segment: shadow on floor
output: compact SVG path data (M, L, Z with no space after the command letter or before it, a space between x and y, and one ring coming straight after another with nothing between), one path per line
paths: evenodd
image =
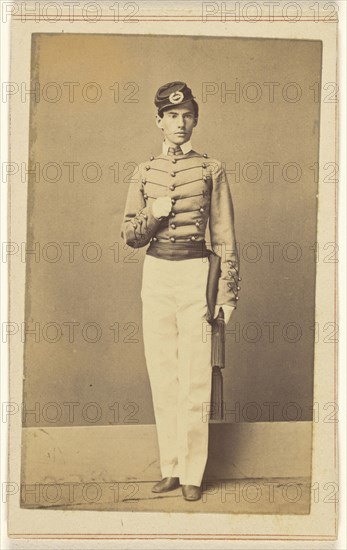
M150 492L154 482L120 482L98 483L94 482L84 483L59 483L22 485L21 490L21 508L105 511L158 512L178 512L252 514L310 514L310 478L264 478L260 479L222 480L204 481L202 486L203 492L201 501L189 502L184 500L180 488L161 495Z

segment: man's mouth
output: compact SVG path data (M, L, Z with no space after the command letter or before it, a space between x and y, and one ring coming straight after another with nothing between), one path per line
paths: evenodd
M186 135L186 132L177 132L174 134L179 135L184 135L182 136Z

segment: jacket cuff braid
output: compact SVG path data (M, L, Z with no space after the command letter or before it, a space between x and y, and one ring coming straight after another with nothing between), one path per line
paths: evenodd
M228 305L237 308L238 298L238 293L240 289L239 283L241 279L239 276L239 270L238 259L232 260L221 261L221 276L219 280L217 299L217 304Z
M154 217L151 206L147 205L140 210L138 212L134 217L126 221L122 235L125 240L126 244L134 248L139 248L147 245L152 237L156 232L161 222L161 220Z

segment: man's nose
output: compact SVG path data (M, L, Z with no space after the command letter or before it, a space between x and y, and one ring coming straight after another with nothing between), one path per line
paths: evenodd
M180 127L184 127L185 125L185 121L184 117L180 117L178 121L179 128Z

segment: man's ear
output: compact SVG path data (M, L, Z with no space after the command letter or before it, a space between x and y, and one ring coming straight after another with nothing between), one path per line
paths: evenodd
M156 116L156 122L157 126L161 129L163 129L162 126L162 117L160 117L157 113Z
M194 121L194 127L196 127L198 123L198 118L195 118Z

